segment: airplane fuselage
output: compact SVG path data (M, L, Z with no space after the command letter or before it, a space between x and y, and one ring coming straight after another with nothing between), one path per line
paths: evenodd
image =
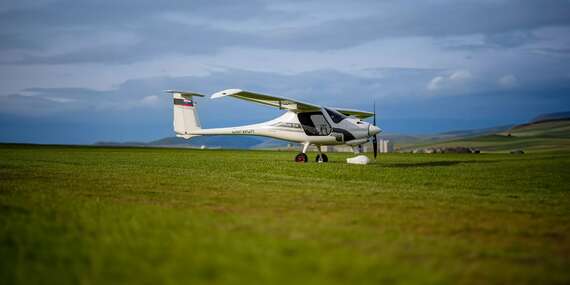
M343 116L333 118L329 113L336 117L341 114L335 114L333 110L323 108L320 112L300 113L288 111L279 117L266 122L255 124L234 127L202 129L192 132L191 135L249 135L262 136L299 143L307 143L319 145L338 145L342 144L357 145L367 142L370 136L380 132L379 128L356 118Z

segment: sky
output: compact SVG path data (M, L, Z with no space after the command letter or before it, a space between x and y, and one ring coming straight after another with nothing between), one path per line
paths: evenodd
M570 110L570 0L512 0L338 1L334 0L296 1L223 1L209 0L165 1L1 0L0 5L0 142L86 144L102 141L150 141L172 135L172 99L162 92L167 89L182 89L207 94L230 88L237 88L330 106L371 110L375 101L378 124L388 133L419 134L490 127L524 122L540 114ZM199 98L198 108L203 127L219 127L258 122L276 117L280 111L230 98L215 99Z

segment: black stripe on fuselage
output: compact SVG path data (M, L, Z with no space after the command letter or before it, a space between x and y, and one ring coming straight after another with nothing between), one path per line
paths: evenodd
M344 129L338 128L333 128L333 132L342 133L344 137L344 141L350 141L354 139L355 139L354 135L352 134L348 131Z

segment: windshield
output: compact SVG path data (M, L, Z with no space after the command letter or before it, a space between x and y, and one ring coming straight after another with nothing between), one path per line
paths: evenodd
M344 119L348 117L345 115L332 109L324 108L331 118L333 122L337 124L341 122Z

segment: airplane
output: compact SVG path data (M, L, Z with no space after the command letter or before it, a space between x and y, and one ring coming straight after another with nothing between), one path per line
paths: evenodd
M334 108L321 106L283 97L278 97L237 89L228 89L212 94L211 99L231 97L274 107L287 111L280 116L272 120L260 123L242 126L219 128L202 128L200 122L194 97L206 97L201 94L187 91L167 90L165 92L173 95L173 125L176 136L188 139L198 136L223 135L234 135L263 136L303 144L302 151L296 155L294 161L303 163L308 162L307 152L310 145L316 145L318 152L316 163L328 162L328 157L322 151L322 146L331 145L347 145L352 147L355 154L360 154L362 150L362 145L372 139L375 159L377 155L377 136L382 130L376 126L376 118L375 111L371 112L342 108ZM373 123L369 123L362 120L373 116Z

